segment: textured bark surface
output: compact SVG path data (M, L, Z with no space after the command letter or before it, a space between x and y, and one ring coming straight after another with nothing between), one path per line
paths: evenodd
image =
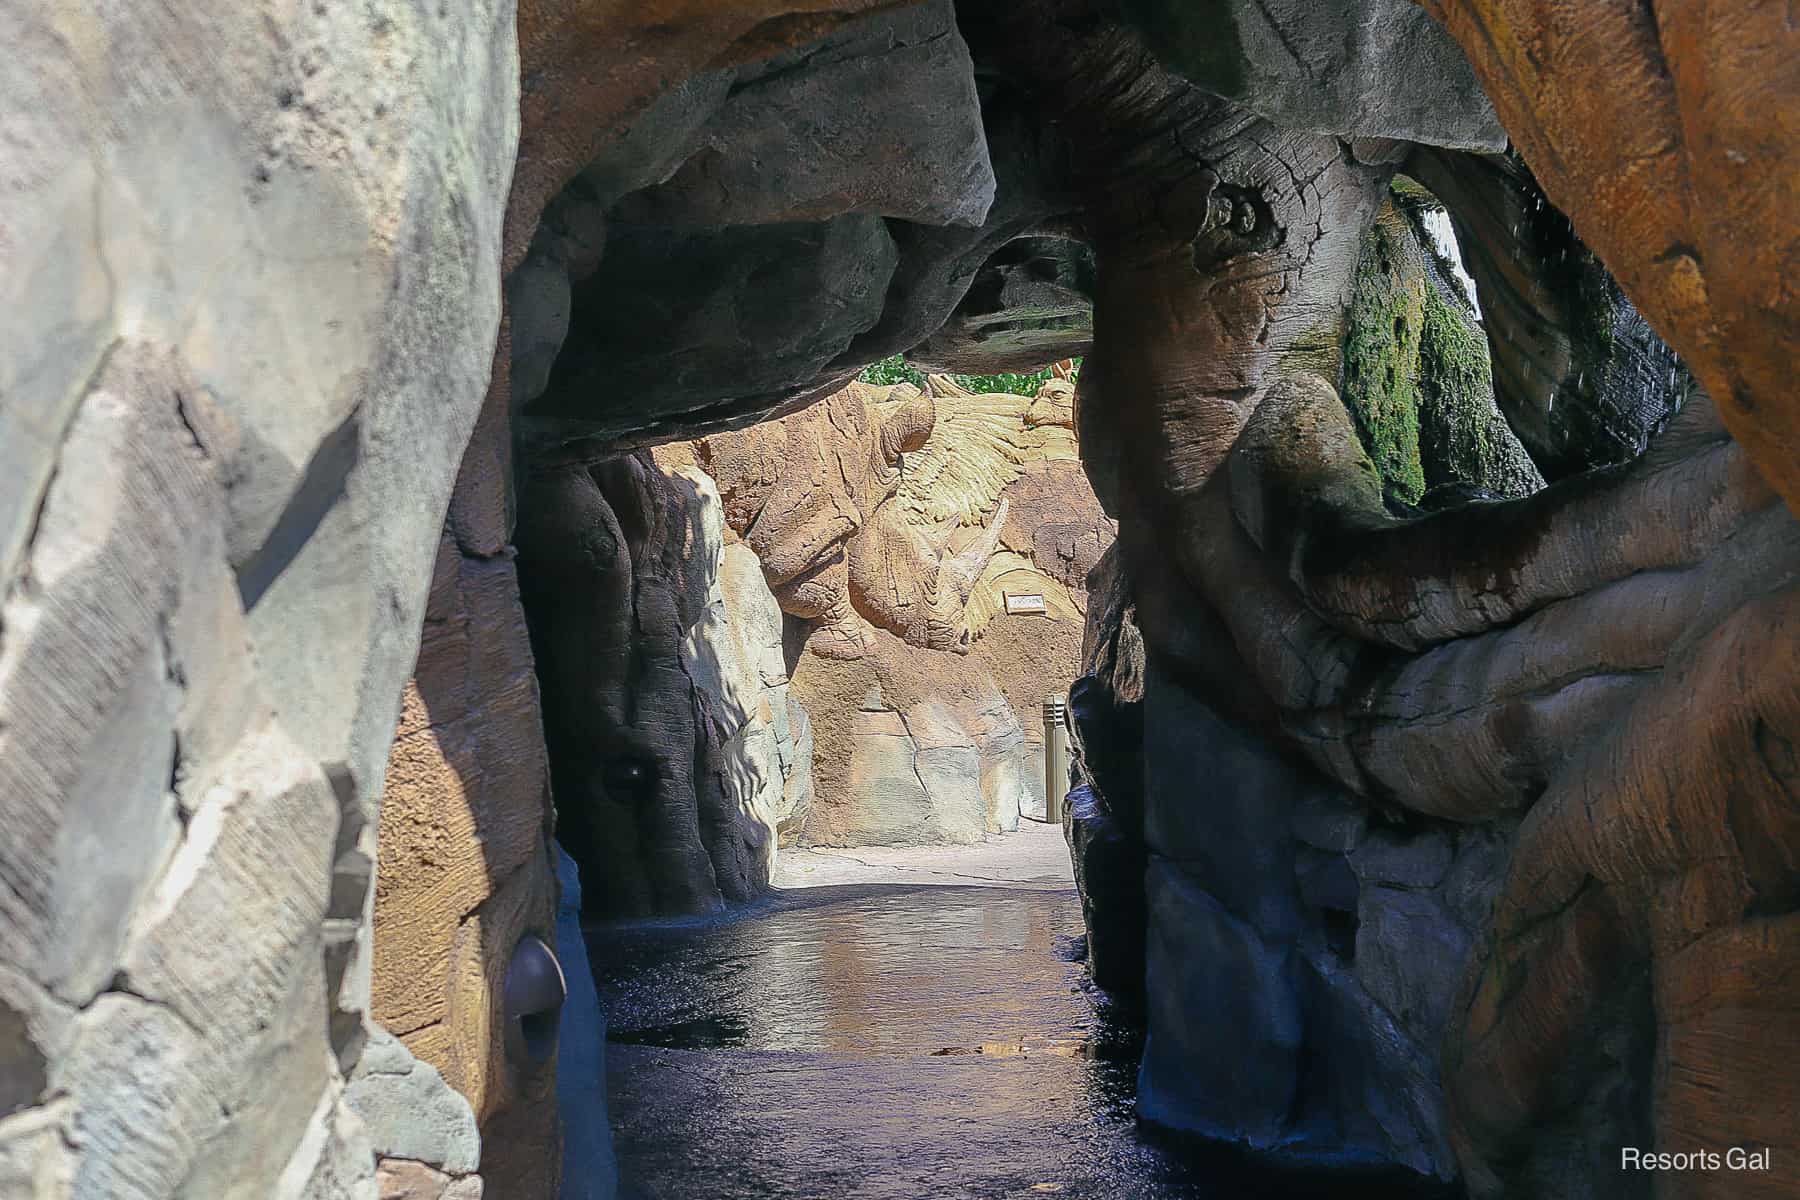
M1800 417L1790 400L1793 346L1800 335L1800 235L1792 216L1800 207L1800 25L1786 4L1711 5L1627 0L1420 0L1463 47L1519 150L1552 200L1572 217L1578 233L1606 262L1635 302L1718 402L1726 424L1791 505L1800 505Z

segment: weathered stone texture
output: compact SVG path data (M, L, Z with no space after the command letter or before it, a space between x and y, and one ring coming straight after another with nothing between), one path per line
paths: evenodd
M447 530L442 539L415 677L408 685L389 762L381 818L375 909L374 1015L471 1105L491 1150L492 1197L522 1196L553 1181L558 1134L552 1070L509 1055L502 988L515 949L526 935L550 938L554 897L548 857L549 782L536 680L510 550L488 560L465 555Z
M864 343L912 344L940 324L987 256L1043 212L1031 188L997 208L997 174L971 61L949 0L905 4L849 4L793 15L767 4L773 23L751 30L727 10L699 23L640 30L641 46L722 37L711 56L627 99L642 80L635 65L566 81L579 86L547 111L527 86L524 141L511 233L536 236L509 250L508 264L524 259L512 286L520 319L522 429L535 444L653 442L743 423L838 388L863 364L888 352ZM590 95L624 103L616 113L587 111L591 124L569 132L590 147L585 159L554 168L535 160L534 125L564 126ZM1031 177L1036 157L1029 147L1009 169L1017 180ZM620 13L601 57L640 19ZM584 12L561 32L576 42L593 35ZM559 71L566 46L547 46L546 74Z
M1693 371L1751 457L1792 506L1800 504L1800 419L1791 402L1792 346L1800 325L1800 299L1791 282L1800 272L1800 235L1792 216L1800 207L1800 126L1791 118L1800 92L1800 26L1781 4L1720 7L1602 1L1574 13L1554 0L1421 0L1459 43L1536 178L1620 281L1632 300Z
M795 668L794 691L811 716L815 740L814 801L798 840L809 845L905 845L979 842L985 834L1016 829L1021 808L1030 803L1032 775L1041 775L1041 759L1027 748L1022 726L982 660L907 647L883 631L873 633L868 653L851 661L804 653Z
M908 385L882 389L857 383L791 419L695 442L691 456L718 479L728 523L744 539L805 644L794 670L796 693L812 716L816 763L814 813L799 830L800 840L833 845L971 841L1016 827L1019 811L1043 805L1041 705L1046 695L1063 693L1073 676L1085 603L1085 574L1114 534L1081 474L1071 430L1071 384L1055 377L1037 397L974 395L935 375L923 394ZM1008 594L1041 596L1044 616L1007 614Z
M1144 991L1143 1116L1289 1162L1462 1179L1473 1195L1594 1200L1617 1191L1610 1147L1780 1143L1795 1124L1799 562L1800 434L1790 361L1800 332L1796 21L1785 6L1510 0L1207 3L523 2L477 2L83 12L34 0L0 9L0 308L0 635L0 1191L116 1198L454 1196L544 1196L554 1187L553 1071L510 1063L500 990L519 939L554 922L547 773L596 912L689 913L757 894L780 840L966 840L1009 825L1035 785L1036 703L1074 671L1076 623L1090 617L1073 707L1080 783L1069 820L1097 980ZM1086 350L1078 404L843 387L865 362L920 345L921 362L988 371ZM1400 169L1431 187L1464 238L1490 353L1411 218ZM1680 1196L1790 1195L1793 1176L1698 1173L1655 1185ZM679 468L621 446L708 434ZM1005 593L1042 594L1049 618L1005 616ZM526 646L508 542L519 501Z
M445 1087L441 1075L431 1066L418 1060L392 1035L379 1030L373 1034L349 1080L344 1100L363 1120L373 1141L382 1146L385 1155L441 1168L443 1175L470 1175L480 1163L481 1145L474 1115L467 1101L457 1092Z
M1358 3L1318 3L1307 0L1207 0L1192 4L1166 0L1126 0L1124 10L1166 62L1217 95L1236 101L1285 128L1363 138L1402 139L1436 145L1495 150L1505 147L1506 133L1458 45L1411 0L1362 0Z
M698 7L683 0L601 0L528 0L518 8L518 47L523 70L518 176L508 205L505 268L509 271L523 258L544 207L572 178L624 138L636 118L668 91L704 71L761 60L829 33L848 19L890 7L888 0L845 0L797 5L791 0L733 0ZM619 46L637 47L632 56L619 55ZM614 69L596 70L595 63L607 63Z
M741 226L824 219L846 213L868 213L922 224L981 226L996 190L971 64L948 0L930 0L850 23L803 47L740 70L696 133L691 154L672 173L633 195L616 210L624 223L672 226Z
M368 913L381 768L424 604L432 544L486 379L497 318L500 223L518 129L512 5L480 3L444 12L396 2L353 9L269 6L182 11L151 4L99 15L52 5L13 5L0 14L0 37L17 50L0 73L0 169L10 192L0 223L0 294L15 317L0 335L0 600L0 815L13 832L0 852L0 946L15 1023L4 1057L26 1063L37 1086L12 1096L4 1171L49 1193L116 1197L371 1196L375 1146L341 1101L341 1075L359 1058L368 1003Z
M639 914L704 911L752 897L766 885L781 826L807 795L806 722L788 702L778 616L759 574L747 571L740 547L725 546L722 502L709 476L691 467L662 468L646 453L586 466L546 468L524 486L520 535L522 583L544 689L546 728L565 842L591 875L587 903L596 913Z
M482 1181L477 1177L457 1178L416 1161L401 1159L389 1159L378 1164L376 1177L380 1200L482 1200L484 1192Z
M551 941L556 888L549 854L550 784L539 694L511 549L513 494L507 338L503 327L487 398L462 463L440 540L413 679L407 685L386 772L375 905L374 1014L471 1105L486 1145L490 1200L552 1191L555 1186L559 1131L553 1064L529 1061L516 1047L515 1022L504 1010L504 983L518 947L528 936Z

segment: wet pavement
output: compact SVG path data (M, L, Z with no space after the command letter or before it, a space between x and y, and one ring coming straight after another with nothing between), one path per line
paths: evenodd
M1038 878L1024 885L840 884L780 892L725 919L598 927L587 936L609 1029L608 1084L624 1196L631 1200L990 1200L1049 1196L1130 1200L1216 1200L1305 1194L1288 1187L1256 1185L1227 1167L1154 1140L1134 1121L1132 1100L1140 1043L1087 986L1081 959L1079 903L1072 886Z
M1098 1015L1079 964L1080 909L1073 891L889 884L829 886L784 893L725 923L643 925L590 932L589 943L609 1024L609 1093L624 1192L638 1200L694 1200L964 1197L1199 1197L1213 1194L1184 1185L1153 1148L1136 1139L1130 1106L1137 1048Z

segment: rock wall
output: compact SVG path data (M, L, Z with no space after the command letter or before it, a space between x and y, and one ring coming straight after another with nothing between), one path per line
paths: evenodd
M1390 185L1390 195L1379 210L1361 248L1342 340L1320 365L1333 377L1342 365L1344 402L1356 421L1358 433L1382 480L1385 499L1393 505L1438 507L1475 498L1514 499L1543 487L1544 478L1498 408L1487 341L1468 294L1430 238L1425 221L1444 212L1432 195ZM1322 349L1310 346L1289 354L1292 366L1318 359Z
M535 667L520 601L511 535L505 389L491 390L458 478L440 541L413 678L407 686L388 763L381 815L374 913L373 1015L468 1102L479 1123L487 1198L554 1196L560 1135L553 1056L525 1044L523 1022L544 1016L508 1002L509 979L517 957L556 941L550 780ZM431 1194L420 1181L410 1185L420 1197ZM580 1115L567 1115L578 1134Z
M1213 176L1194 183L1192 158L1116 163L1107 195L1121 195L1124 169L1160 199L1154 223L1129 202L1099 207L1095 345L1081 379L1082 453L1121 523L1119 547L1146 647L1141 828L1123 833L1147 854L1146 1047L1139 1101L1145 1115L1295 1164L1385 1164L1447 1179L1461 1171L1482 1194L1617 1195L1612 1146L1698 1143L1717 1110L1664 1072L1731 1079L1736 1096L1778 1096L1732 1136L1762 1138L1786 1094L1728 1042L1742 1002L1731 986L1699 989L1677 964L1685 936L1716 946L1779 937L1785 900L1793 875L1717 840L1733 826L1784 845L1785 765L1742 784L1729 818L1716 780L1742 781L1753 729L1787 727L1792 683L1697 693L1749 653L1784 662L1790 633L1776 611L1793 585L1795 525L1721 434L1705 397L1693 397L1630 468L1579 476L1520 500L1397 522L1338 391L1347 374L1283 371L1327 310L1345 301L1395 150L1272 131L1239 142L1242 117L1196 105L1184 146L1214 146ZM1114 126L1155 91L1123 51ZM1095 912L1132 901L1083 871ZM1675 721L1710 723L1700 741L1675 735ZM1105 56L1091 43L1080 60L1092 72Z
M0 1192L130 1198L370 1196L377 1153L407 1154L412 1144L378 1118L398 1091L359 1071L366 1046L386 1045L379 1070L466 1122L467 1104L370 1030L370 913L382 768L417 639L450 485L485 388L498 320L500 231L518 129L512 4L221 7L131 6L102 14L29 1L0 10L0 35L16 51L0 71L0 166L10 196L0 216L0 289L13 316L0 335L0 812L11 831L0 853L0 974L6 1093L0 1113ZM472 1171L468 1153L438 1165Z
M1022 806L1029 804L1034 771L1041 791L1041 760L1028 751L1021 723L981 663L966 658L911 648L878 631L869 652L851 661L803 653L795 668L794 691L814 718L814 805L795 840L810 846L909 845L980 842L985 834L1016 830Z
M1779 5L1584 4L1580 21L1539 0L1368 0L1349 5L1111 2L521 5L428 6L83 13L25 0L2 9L0 287L15 319L0 336L0 874L0 1191L115 1197L470 1195L487 1126L493 1188L553 1171L547 1067L512 1077L495 983L553 911L541 778L506 550L507 479L521 483L520 569L544 700L549 770L598 911L693 911L753 893L782 832L1003 824L1013 714L1035 704L1053 642L982 606L1029 580L1066 624L1092 617L1076 707L1084 784L1070 820L1097 978L1145 984L1144 1113L1287 1161L1462 1177L1474 1195L1618 1195L1614 1148L1782 1144L1794 1121L1797 697L1795 475L1795 23ZM1366 288L1400 170L1441 199L1470 255L1497 407L1549 487L1504 450L1518 498L1439 507L1383 490L1376 416L1429 359L1409 263ZM974 370L1088 348L1075 417L1083 467L1119 528L1116 555L1081 588L1112 529L1101 516L1025 522L1068 488L1070 463L959 475L936 427L1004 416L968 397L845 393L862 364L920 344L933 365ZM864 773L906 793L914 817L860 826L802 786L805 736L789 699L808 685L845 700L886 754ZM704 463L722 492L620 447L737 429L823 398L804 437ZM1657 1187L1692 1196L1790 1195L1792 1176L1695 1173ZM371 980L371 905L382 896L381 942L412 975ZM435 1067L369 1024L372 1003L395 1018ZM1462 387L1474 332L1461 320L1445 361ZM504 271L511 337L491 365ZM385 759L403 800L378 821ZM490 484L450 495L457 462ZM484 382L496 400L466 457ZM425 618L427 654L401 706Z
M519 533L521 585L543 688L545 728L560 821L559 836L583 870L587 910L614 916L703 912L754 897L766 886L781 826L806 804L809 742L805 712L788 697L777 611L742 548L725 546L722 506L709 476L691 469L665 469L645 452L587 465L542 469L522 482Z
M563 837L592 876L590 911L609 914L699 911L755 895L766 883L778 845L967 843L1016 828L1022 810L1043 810L1041 702L1074 675L1087 572L1113 535L1081 473L1071 431L1070 384L1059 377L1038 397L974 396L935 376L929 393L853 385L813 409L782 421L593 465L541 466L524 491L523 580L542 667ZM1041 615L1007 614L1006 594L1037 596Z
M815 721L815 801L796 837L804 843L836 845L965 842L1016 828L1021 810L1044 809L1041 704L1074 676L1088 573L1114 534L1081 472L1072 433L1071 384L1058 376L1037 397L975 396L937 375L925 389L852 385L805 413L738 433L714 435L693 444L688 453L718 479L728 524L753 551L789 620L794 690ZM1035 598L1037 613L1008 612L1006 596Z
M1064 833L1069 845L1087 933L1087 961L1093 981L1133 1011L1144 999L1146 930L1143 744L1144 728L1145 650L1131 589L1116 541L1088 575L1091 603L1084 631L1080 676L1071 684L1068 709L1074 785L1064 812Z
M1621 0L1605 0L1578 22L1557 21L1538 0L1427 0L1423 5L1463 47L1480 82L1550 200L1574 218L1576 228L1719 405L1721 418L1792 507L1800 496L1800 418L1786 400L1800 301L1791 287L1800 244L1792 219L1800 193L1800 174L1793 169L1800 132L1785 116L1800 85L1800 64L1794 53L1800 30L1790 13L1765 5L1716 12L1694 9L1665 13ZM1615 86L1591 86L1597 76Z

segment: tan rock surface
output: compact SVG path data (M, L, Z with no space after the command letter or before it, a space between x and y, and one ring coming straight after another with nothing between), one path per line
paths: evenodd
M815 808L800 833L801 842L835 845L977 840L982 832L1015 828L1019 808L1043 808L1041 704L1047 695L1065 692L1078 660L1086 571L1111 541L1114 525L1100 510L1076 457L1069 381L1059 375L1036 397L970 394L944 377L932 376L926 392L854 384L808 411L744 431L705 438L680 453L717 477L727 522L756 554L783 610L803 623L804 648L794 669L794 690L813 719ZM1043 615L1007 614L1006 594L1043 597Z
M509 1056L502 990L515 947L529 934L554 944L555 887L548 849L552 818L539 693L511 549L507 496L510 441L502 405L487 404L463 464L440 543L414 677L406 689L388 765L380 826L374 924L373 1007L377 1019L469 1101L481 1128L491 1200L530 1196L554 1189L559 1141L553 1064L534 1065Z

